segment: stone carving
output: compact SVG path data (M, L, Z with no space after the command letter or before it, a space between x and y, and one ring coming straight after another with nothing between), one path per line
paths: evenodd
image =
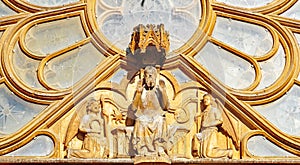
M133 55L138 47L142 53L145 53L147 47L152 45L156 47L156 51L159 52L163 51L168 52L169 50L170 43L169 42L169 33L164 30L164 24L156 25L149 24L145 26L141 24L133 28L133 32L130 44L129 45L130 50Z
M232 124L229 120L228 115L225 110L222 106L218 101L214 102L212 96L209 94L205 94L203 97L202 104L203 108L201 112L197 112L195 116L195 120L197 121L198 129L200 132L195 135L199 141L200 145L198 152L198 156L202 158L227 158L231 159L233 155L233 148L230 147L224 148L219 147L220 143L217 136L220 130L228 136L232 138L233 142L238 149L238 140Z
M145 26L141 24L135 27L134 26L133 32L131 36L131 42L130 42L127 50L126 55L128 59L128 63L131 63L138 68L143 68L149 65L153 66L158 65L162 66L166 58L166 54L169 50L170 45L169 38L169 34L168 32L164 30L164 24L156 25L149 24Z
M159 85L156 85L157 72L156 68L151 66L146 66L144 73L144 78L138 82L136 92L133 100L132 107L135 112L135 116L136 116L133 133L133 143L136 150L138 156L166 156L167 145L168 139L168 130L165 119L165 114L169 107L169 102L166 91L166 87L164 81L162 80L159 81Z
M107 141L105 136L103 112L104 99L101 95L100 101L93 98L87 101L85 110L81 110L77 113L75 113L70 123L65 141L65 145L67 149L67 157L72 158L70 157L83 158L107 158L109 151L108 153ZM76 149L68 147L69 142L76 136L83 141L80 149Z
M193 158L192 152L197 151L195 156L203 158L232 158L234 153L238 154L231 144L236 144L236 149L238 149L238 139L232 124L229 120L230 118L218 100L214 101L210 94L203 95L208 90L196 83L178 83L176 77L168 72L168 68L161 67L165 59L165 53L169 50L168 33L164 31L163 25L156 26L152 25L138 25L134 30L129 47L127 51L126 64L123 69L127 71L118 87L113 90L106 90L111 87L108 81L101 85L108 85L103 87L99 84L99 91L93 93L96 97L101 96L99 100L91 99L77 106L77 110L71 119L64 142L66 154L67 158L133 158L135 164L152 163L171 164L171 158ZM195 129L194 115L198 127ZM227 142L231 145L219 145ZM204 98L202 102L198 99L202 97ZM194 145L193 141L197 141L197 145ZM166 69L161 72L161 68ZM196 109L201 109L198 113ZM223 138L219 138L221 133ZM192 141L195 134L196 138ZM102 97L105 94L107 98ZM232 139L232 142L227 139Z

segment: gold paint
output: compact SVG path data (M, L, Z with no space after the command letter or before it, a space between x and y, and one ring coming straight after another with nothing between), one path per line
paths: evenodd
M160 76L165 82L173 113L168 114L167 123L174 123L175 109L184 104L188 104L189 100L182 103L178 101L183 99L183 95L191 90L197 90L197 110L199 111L201 97L207 90L214 94L214 97L226 103L226 108L238 126L236 130L241 138L241 149L234 151L234 159L246 159L258 159L263 158L251 155L247 149L247 142L250 137L261 134L276 145L298 156L300 155L300 139L282 132L251 107L251 105L261 105L269 103L281 97L291 88L294 83L299 84L299 80L296 80L299 73L299 47L291 32L299 32L299 21L283 18L277 15L290 7L296 0L290 1L276 0L266 6L252 9L245 9L229 6L212 1L201 0L201 4L206 7L202 9L202 17L197 30L191 39L184 45L170 54L160 72ZM49 8L44 8L32 5L20 0L13 1L3 0L9 6L21 13L3 18L0 29L5 31L0 41L1 55L1 84L5 84L11 91L21 98L31 102L50 105L49 107L37 116L20 130L15 133L0 138L0 154L6 154L23 146L39 135L47 135L53 140L55 147L53 153L43 158L64 158L65 154L63 141L70 120L75 111L74 107L90 94L96 91L104 93L109 97L105 100L114 111L127 109L126 105L132 101L130 91L135 89L137 81L133 81L134 85L130 84L130 80L122 80L120 85L106 82L118 68L129 68L133 66L126 66L125 52L119 49L112 44L99 32L99 28L94 17L96 0L87 0L61 7ZM108 58L93 71L95 75L87 75L71 89L63 90L55 90L46 83L43 76L43 68L46 62L52 58L75 48L90 42ZM253 64L256 72L256 78L252 85L246 89L238 90L232 89L222 84L192 58L198 53L208 41L212 42L221 46ZM59 20L74 16L80 16L82 25L88 39L45 57L37 56L27 50L23 43L27 31L35 24ZM217 15L259 25L268 29L273 37L274 44L271 51L262 57L256 58L243 53L211 38ZM41 61L38 71L39 81L46 87L48 91L39 91L26 86L13 71L10 58L14 45L19 43L26 55ZM275 83L263 90L254 90L261 80L261 70L258 66L258 62L264 61L272 57L278 50L280 43L283 47L286 55L286 65L284 71ZM194 127L189 133L178 141L178 145L170 151L170 155L188 158L192 158L191 153L187 152L193 147L190 142L196 131ZM179 68L187 75L194 78L192 83L179 84L174 76L169 72L175 68ZM139 45L143 50L150 44L146 41L144 45ZM121 125L111 123L112 127L116 128ZM220 145L225 145L225 140L220 140ZM267 157L264 159L273 159L277 157ZM225 138L218 134L219 139ZM226 144L231 144L230 139ZM164 46L168 50L168 45ZM185 145L185 148L179 147Z

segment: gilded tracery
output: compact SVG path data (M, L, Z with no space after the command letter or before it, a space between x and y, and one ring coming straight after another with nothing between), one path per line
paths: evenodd
M73 135L69 144L65 144L70 122L75 120L74 114L86 112L86 101L92 98L97 99L104 95L105 115L102 114L100 126L106 139L95 143L102 143L108 139L106 146L96 149L104 153L99 158L115 159L134 156L136 151L132 146L132 132L134 131L135 113L130 111L139 80L143 79L145 67L149 65L156 67L158 78L156 84L163 82L170 106L162 120L172 126L174 136L166 153L169 157L199 158L195 135L201 133L196 127L195 114L202 114L201 103L204 95L208 93L223 106L240 145L235 146L235 141L223 132L215 132L223 148L232 149L232 155L226 156L235 159L260 158L292 158L300 156L299 104L300 94L299 68L300 18L299 10L300 0L248 0L237 3L233 0L162 0L158 1L138 0L49 0L45 1L31 0L0 0L0 57L1 61L0 86L0 157L21 156L52 158L67 158L68 147L81 154L84 140L79 134ZM42 155L29 149L41 144L46 147ZM179 147L186 144L184 149ZM24 154L23 149L29 154Z

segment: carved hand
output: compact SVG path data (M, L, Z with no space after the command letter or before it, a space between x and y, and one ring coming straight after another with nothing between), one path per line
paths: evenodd
M166 90L166 86L164 81L163 80L159 80L159 89L161 92Z
M136 91L140 93L143 91L143 81L141 80L139 80L137 84L137 88Z

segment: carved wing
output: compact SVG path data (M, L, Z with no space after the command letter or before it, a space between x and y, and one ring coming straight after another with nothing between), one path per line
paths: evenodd
M64 143L65 147L67 147L70 141L78 134L78 130L80 123L80 122L82 118L86 113L86 109L85 109L87 102L86 100L83 104L81 104L73 115L71 119L67 130L65 139Z
M237 150L239 150L240 145L239 142L239 138L233 123L230 119L229 115L225 108L220 101L216 99L217 104L218 108L220 108L221 111L222 109L222 113L223 123L221 127L227 134L232 140L234 145Z

